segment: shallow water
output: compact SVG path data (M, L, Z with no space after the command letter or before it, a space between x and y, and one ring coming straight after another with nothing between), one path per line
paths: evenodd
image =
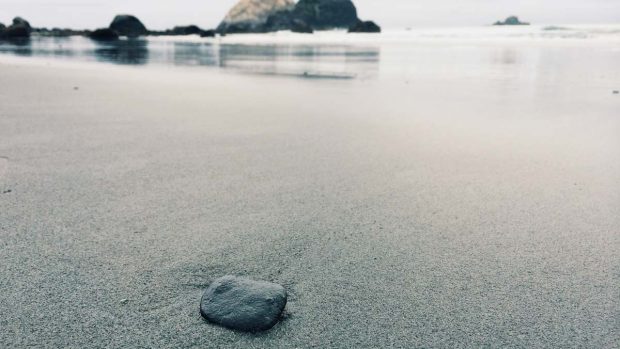
M426 29L387 32L380 34L352 34L336 31L307 35L284 32L269 34L232 35L218 38L180 37L154 37L142 39L124 39L114 42L96 42L84 37L50 38L33 36L30 40L15 42L0 42L0 55L83 62L97 62L133 66L175 66L202 67L243 73L287 76L307 78L370 79L391 77L410 78L421 75L477 77L482 74L501 75L506 73L506 67L517 66L530 70L542 60L545 68L552 68L557 54L564 55L559 49L595 46L608 49L603 55L596 51L589 54L587 65L611 67L617 62L620 44L620 25L602 26L553 26ZM543 54L541 48L552 48Z

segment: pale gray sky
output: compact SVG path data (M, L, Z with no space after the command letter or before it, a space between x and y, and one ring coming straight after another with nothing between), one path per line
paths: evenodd
M518 15L524 20L542 24L609 23L620 23L620 0L355 0L361 18L366 19L373 19L386 28L484 25L512 14ZM196 24L206 28L215 27L229 9L237 0L0 0L0 22L7 23L16 15L24 16L35 26L85 28L106 27L116 13L128 13L136 15L151 29L164 29L175 25Z

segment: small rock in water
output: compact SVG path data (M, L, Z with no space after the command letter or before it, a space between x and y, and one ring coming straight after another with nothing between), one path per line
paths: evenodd
M246 278L231 276L224 276L214 281L203 294L200 306L201 315L209 321L234 330L253 332L268 330L276 324L287 303L287 293L281 285L262 281L254 281Z

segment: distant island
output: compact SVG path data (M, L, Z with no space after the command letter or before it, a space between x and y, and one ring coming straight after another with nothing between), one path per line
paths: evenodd
M517 16L511 16L502 21L498 21L493 24L493 25L498 26L506 26L525 25L530 25L530 23L526 22L521 22Z

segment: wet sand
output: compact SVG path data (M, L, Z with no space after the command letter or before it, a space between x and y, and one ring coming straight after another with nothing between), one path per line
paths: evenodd
M455 77L419 68L414 79L313 80L174 69L42 65L8 62L0 63L0 158L0 194L0 223L0 347L69 347L110 348L146 347L255 348L568 347L617 348L620 307L620 138L619 97L612 94L613 71L585 79L577 59L553 60L535 76L509 63L520 56L509 49L494 69L477 75ZM269 332L255 335L238 333L208 324L198 315L201 293L212 280L228 273L281 283L291 293L285 319ZM432 61L431 54L416 59Z

